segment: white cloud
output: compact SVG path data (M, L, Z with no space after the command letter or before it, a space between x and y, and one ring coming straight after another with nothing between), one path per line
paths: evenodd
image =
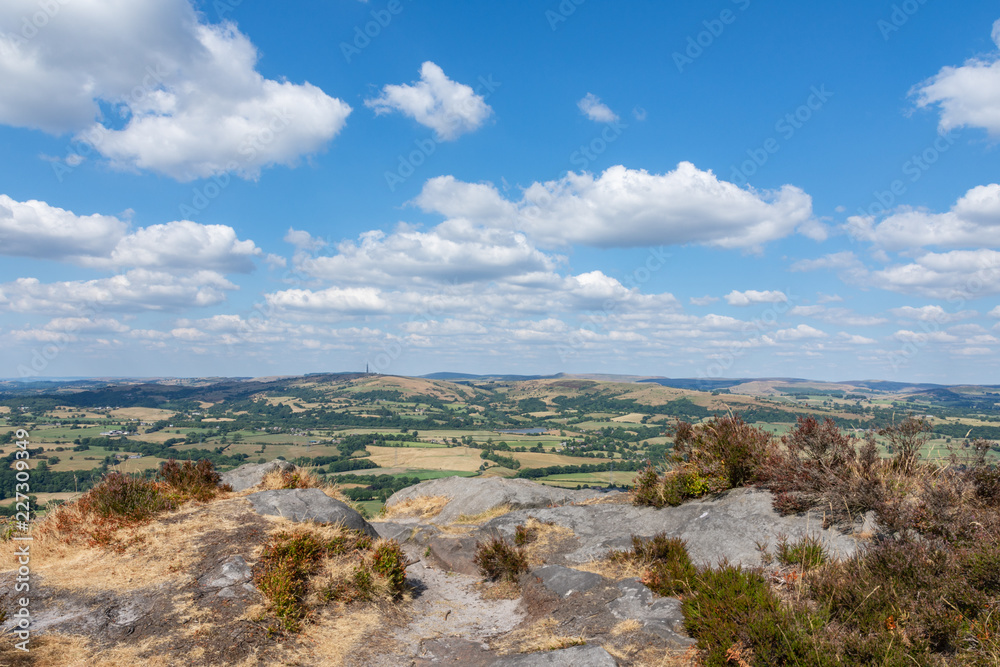
M874 316L860 315L847 308L838 307L832 308L822 305L811 305L809 306L796 306L791 309L790 314L796 316L813 317L822 321L843 326L875 326L888 322L885 318Z
M864 266L851 250L837 253L829 254L821 258L815 259L801 260L794 263L791 267L791 271L795 272L800 271L808 271L829 269L853 272L860 270L864 271Z
M558 261L531 246L524 235L496 229L467 229L461 234L457 224L424 232L405 228L388 235L380 231L364 232L357 242L344 241L337 245L338 255L316 257L296 256L295 265L309 276L333 281L386 285L399 285L402 281L419 283L488 281L510 276L552 271Z
M126 233L128 224L112 216L96 215L78 216L69 211L51 206L44 202L33 200L18 202L5 195L0 194L0 254L14 256L67 261L76 261L88 257L107 257Z
M778 330L774 336L777 340L784 341L792 341L818 339L827 337L826 333L808 325L801 324L794 328Z
M706 306L719 301L719 298L706 295L702 297L694 297L690 298L690 304L698 306Z
M99 312L105 310L128 310L136 308L157 311L212 306L224 302L226 293L238 288L215 271L197 271L187 275L176 276L166 272L143 269L135 269L113 277L84 281L68 281L44 283L35 278L20 278L0 286L0 308L17 312L39 312L72 314Z
M917 308L917 307L906 306L892 309L889 311L899 318L918 321L935 322L942 324L968 319L979 315L978 311L966 310L955 312L950 312L945 310L942 306L936 305L929 305Z
M818 293L817 302L821 304L827 303L840 302L844 301L843 297L836 295L827 295L822 293Z
M811 198L800 189L787 185L776 191L746 190L717 178L711 171L701 171L689 162L681 162L675 170L661 175L615 165L596 177L588 173L569 173L560 180L531 184L516 203L505 200L492 185L460 183L449 176L430 180L416 203L425 209L478 221L488 215L490 224L512 225L539 243L561 245L577 243L602 247L625 247L694 243L721 247L758 249L764 243L788 236L812 217Z
M916 97L917 107L924 108L936 105L940 111L940 128L944 131L960 127L976 127L984 129L993 136L1000 136L1000 57L995 52L985 57L969 59L962 67L943 67L938 74L915 87L910 93ZM1000 49L1000 19L992 25L992 38Z
M40 129L53 134L72 132L119 168L151 170L183 181L229 172L255 179L262 167L277 164L294 165L301 156L318 151L343 128L351 107L312 85L266 79L256 71L258 50L232 23L205 25L188 0L154 0L138 3L121 0L76 0L59 4L59 14L29 40L13 39L23 17L39 11L35 0L8 0L0 5L0 25L5 55L0 61L0 123ZM103 116L102 108L121 117L117 120Z
M327 245L326 241L320 238L312 236L309 232L295 229L290 227L283 240L288 243L294 246L299 250L310 251L315 251Z
M923 343L931 342L936 343L949 343L959 341L958 337L943 331L935 331L917 332L910 330L900 330L893 334L894 338L902 342Z
M1000 318L1000 306L995 306L988 314L989 316L997 318Z
M94 215L79 216L69 211L38 201L17 202L5 195L0 195L0 254L67 262L92 268L111 269L122 267L136 267L199 271L248 272L254 269L254 259L264 254L251 240L239 240L234 229L223 225L205 225L189 221L178 221L142 227L130 232L128 223L112 216Z
M967 300L1000 293L1000 252L986 249L973 250L957 250L944 253L925 253L908 264L897 264L872 273L865 278L870 285L891 291L922 296L935 299L956 299Z
M726 301L729 305L736 306L747 306L760 303L776 303L788 301L788 297L782 292L778 291L763 291L749 290L742 292L734 290L725 296Z
M578 101L578 107L583 114L593 121L603 123L611 123L618 120L618 115L616 114L596 96L591 93L587 93L585 97Z
M856 216L849 218L846 227L850 235L855 239L869 241L889 250L897 250L928 246L953 247L1000 247L1000 183L972 187L947 213L935 213L922 209L900 208L876 224L875 218Z
M870 338L859 335L847 333L848 332L839 332L838 337L841 342L852 345L869 345L878 343L875 339Z
M492 108L486 104L483 96L476 94L472 87L448 79L441 67L428 60L421 65L421 79L411 84L385 85L379 97L365 100L365 105L375 110L378 115L399 111L434 131L438 140L451 141L466 133L474 131L483 125L493 112Z
M253 258L262 256L262 251L251 241L239 241L234 228L222 225L204 225L189 221L175 221L141 228L121 239L112 253L109 262L98 262L115 266L139 266L151 268L168 267L174 269L211 270L224 273L252 271L254 267Z

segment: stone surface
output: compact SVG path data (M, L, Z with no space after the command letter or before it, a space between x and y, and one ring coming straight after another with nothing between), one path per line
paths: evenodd
M453 522L463 515L476 515L506 504L514 508L542 508L578 502L600 496L603 492L592 490L572 490L546 486L522 479L508 479L496 477L477 477L471 478L448 477L427 481L398 491L387 500L386 506L390 507L406 500L427 496L445 496L451 500L440 513L430 521L437 524L445 524Z
M648 587L634 579L619 582L618 587L623 594L609 605L609 609L615 617L623 620L632 619L643 622L644 629L666 640L673 642L679 646L687 646L695 644L695 640L685 636L683 627L684 619L681 609L681 602L675 598L657 598Z
M239 492L253 487L261 483L264 477L269 473L277 470L288 471L295 471L296 465L283 460L277 459L261 464L245 464L221 474L220 484L232 486L233 491Z
M543 586L547 589L563 598L570 596L574 593L585 592L605 582L604 578L597 574L578 570L557 565L548 565L533 570L531 574L539 578Z
M296 522L312 521L331 524L343 524L346 528L361 531L376 539L379 533L356 511L346 504L328 496L317 488L261 491L247 496L254 510L260 514L280 516Z
M599 646L575 646L566 649L513 656L503 657L491 663L490 667L616 667L618 662L605 650Z
M631 548L630 535L649 537L661 532L684 539L692 560L699 565L717 565L722 558L754 567L762 563L756 543L765 542L773 549L779 535L785 534L791 541L810 534L817 537L834 557L847 557L855 553L860 540L831 528L824 531L822 513L813 512L803 515L781 516L772 507L772 494L763 490L739 488L705 499L688 502L680 506L659 509L622 504L600 504L585 506L567 506L515 511L490 521L483 526L483 531L494 531L508 537L513 537L515 526L525 522L529 516L572 529L581 547L564 555L567 563L580 563L604 557L610 549Z
M234 598L258 591L253 585L249 583L252 577L252 569L241 556L236 555L229 558L207 574L198 579L198 584L203 588L216 591L217 596L225 598Z

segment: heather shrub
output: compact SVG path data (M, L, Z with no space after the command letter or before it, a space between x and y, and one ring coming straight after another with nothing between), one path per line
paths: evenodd
M516 583L522 573L528 570L528 560L523 548L510 544L500 536L494 536L484 542L477 543L475 552L474 561L484 578L490 581L503 580Z
M158 475L162 480L183 497L205 501L214 497L219 490L219 484L221 477L214 469L213 465L208 459L201 459L197 463L187 460L181 463L171 459L162 463ZM221 490L232 490L228 486Z
M634 563L647 569L640 581L660 595L671 596L680 594L689 588L691 581L696 574L696 570L690 559L685 542L679 538L668 538L665 533L660 533L647 540L637 536L632 536L633 549L629 550L613 550L608 555L609 561L621 563Z
M391 540L375 540L358 531L338 528L299 529L293 532L281 532L273 535L265 545L262 555L254 568L254 581L268 601L269 609L278 620L278 629L290 632L298 631L315 606L331 601L346 603L379 599L396 599L404 593L406 560L399 544Z
M119 473L113 471L80 498L78 505L81 512L105 519L117 519L129 522L141 522L151 518L154 514L174 507L174 503L166 497L158 485L145 479Z

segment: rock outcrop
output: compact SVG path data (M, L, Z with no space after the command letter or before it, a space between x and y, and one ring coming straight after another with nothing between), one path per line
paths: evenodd
M345 503L330 497L318 489L291 489L262 491L248 495L247 499L256 513L265 515L280 516L295 522L312 521L331 524L341 524L348 529L359 530L373 537L378 537L376 530L356 511Z
M220 484L229 486L236 492L244 491L260 484L266 475L275 471L293 471L297 469L295 465L283 460L278 459L260 464L245 464L221 474Z
M429 521L435 524L447 524L458 520L462 515L473 516L506 505L514 509L551 507L584 501L603 495L601 491L564 489L542 485L528 480L493 477L448 477L423 482L396 492L385 503L390 508L405 501L423 497L448 497L450 501L439 514Z

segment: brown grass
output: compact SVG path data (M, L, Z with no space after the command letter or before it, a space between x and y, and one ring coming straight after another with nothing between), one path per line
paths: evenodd
M121 538L130 545L125 553L112 555L100 548L84 546L57 528L57 519L60 514L70 521L86 521L74 505L61 506L36 525L33 535L35 540L32 552L32 571L44 576L47 586L72 590L113 590L124 592L139 589L152 584L189 578L188 568L199 560L199 538L211 532L222 530L238 533L243 525L238 518L248 510L246 501L223 494L222 499L207 504L190 502L179 509L159 515L158 520L137 527L120 529ZM14 546L10 543L5 543L3 563L11 563Z
M294 642L289 642L271 664L282 665L298 664L313 665L344 665L362 649L372 643L366 640L383 631L386 625L385 615L375 606L347 609L337 605L318 613L314 624L307 625ZM380 636L377 641L379 649L384 649L390 638Z
M517 582L503 580L496 583L490 584L482 584L478 585L481 597L485 600L511 600L521 598L522 592Z
M571 529L551 523L543 522L534 517L529 517L524 525L532 536L525 546L525 553L531 566L543 565L550 556L555 552L557 544L566 539L573 537L574 533Z
M510 513L514 509L508 504L504 504L474 515L461 514L453 523L459 525L476 525L485 523L490 520L504 515Z
M540 620L525 628L516 630L503 637L492 647L503 655L514 653L532 653L542 651L551 651L586 644L586 638L579 636L566 636L558 633L558 621L552 617Z
M123 665L147 665L151 667L171 667L191 664L189 656L179 656L172 659L162 654L157 654L156 647L166 640L160 639L150 639L134 644L103 649L92 646L87 638L77 635L69 635L54 633L31 637L29 661L15 664L29 664L35 667L119 667ZM25 654L15 649L11 650L5 646L0 649L0 664L7 665Z
M574 565L575 569L598 574L612 581L619 581L628 578L642 578L648 568L648 564L631 561L612 561L609 559L602 559L585 562L581 564Z
M429 519L438 515L450 501L451 499L445 496L422 496L409 499L384 508L379 518L383 520L391 520L405 518Z

